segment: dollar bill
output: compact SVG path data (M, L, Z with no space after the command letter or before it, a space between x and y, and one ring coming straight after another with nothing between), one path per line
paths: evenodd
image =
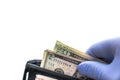
M50 77L37 74L35 80L57 80L59 79L55 79Z
M67 56L69 56L80 60L85 61L90 60L88 61L92 60L97 61L103 62L102 61L96 58L94 58L82 52L67 45L59 41L56 41L56 43L54 49L55 52L66 55Z
M85 79L90 80L88 79L86 78L88 77L79 74L78 70L77 69L77 65L83 61L84 60L79 59L75 59L75 58L69 56L69 57L65 55L56 53L56 52L49 50L45 50L44 52L43 59L41 63L40 67L42 67L46 69L54 71L58 73L70 76L75 77L77 78L87 80Z

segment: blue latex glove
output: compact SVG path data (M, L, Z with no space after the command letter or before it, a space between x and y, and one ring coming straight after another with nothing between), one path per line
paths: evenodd
M108 64L101 63L96 61L87 61L83 62L78 65L78 69L79 73L87 76L97 80L120 80L120 38L115 38L117 39L112 39L100 42L101 43L97 43L89 48L86 53L94 57L103 59L104 60L108 62Z

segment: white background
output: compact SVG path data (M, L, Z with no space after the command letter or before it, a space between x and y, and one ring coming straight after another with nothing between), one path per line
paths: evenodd
M46 49L53 49L56 40L58 40L81 51L85 52L87 48L96 42L98 42L102 40L117 37L119 37L120 33L119 27L120 25L120 2L116 0L47 0L0 0L0 80L22 80L23 74L24 69L26 61L33 59L42 59L43 51Z

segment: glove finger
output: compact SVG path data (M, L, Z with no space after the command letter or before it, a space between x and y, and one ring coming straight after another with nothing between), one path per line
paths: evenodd
M102 78L103 73L105 69L106 64L104 64L97 62L89 61L85 61L87 62L83 62L78 65L78 70L80 74L85 75L89 77L94 79L101 80Z
M95 44L89 48L86 52L88 54L94 57L102 59L108 62L108 63L112 62L112 61L114 57L114 47L113 42L116 40L112 39L110 40L106 40Z

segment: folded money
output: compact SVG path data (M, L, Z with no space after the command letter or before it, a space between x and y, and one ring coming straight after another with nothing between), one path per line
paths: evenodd
M92 79L80 74L77 69L78 64L84 61L92 61L90 60L95 61L97 61L104 62L96 58L90 56L82 52L67 45L59 41L56 41L56 43L53 51L49 50L48 49L44 51L44 53L42 61L40 67L56 72L62 74L70 76L84 80L92 80Z
M76 59L72 57L69 56L69 57L65 55L56 53L57 52L52 51L47 49L47 50L44 51L43 59L41 63L41 66L40 67L53 71L58 73L70 76L75 77L81 79L81 78L85 80L85 78L88 78L86 76L80 75L77 69L77 65L82 62L82 60Z

